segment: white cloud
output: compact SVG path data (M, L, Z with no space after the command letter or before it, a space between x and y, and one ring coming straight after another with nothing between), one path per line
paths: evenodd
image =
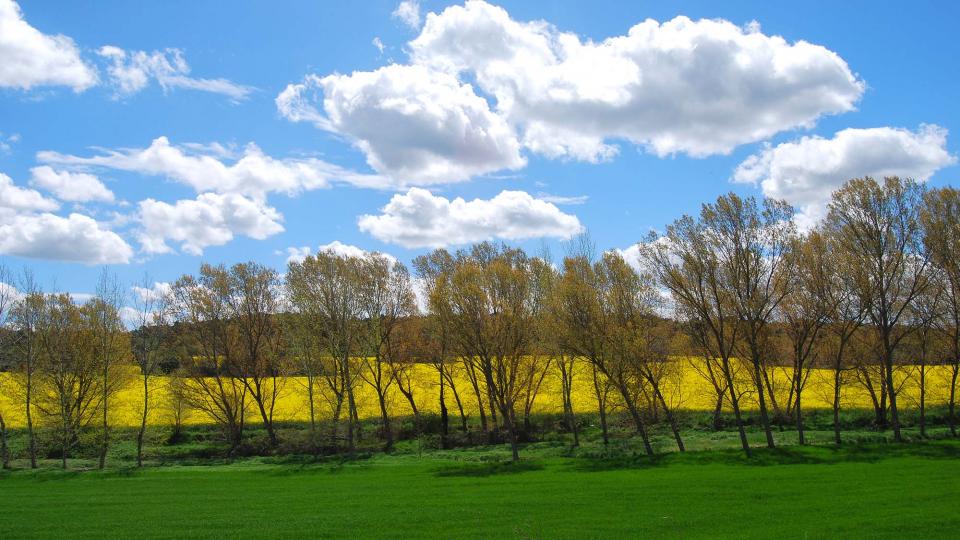
M483 91L495 97L498 111L523 129L525 146L550 157L566 156L591 161L606 159L616 150L605 141L624 138L660 156L683 152L696 157L728 152L738 145L761 140L786 129L811 126L820 116L852 110L865 88L837 53L802 40L791 44L779 36L763 35L756 24L745 29L724 20L691 20L682 16L663 23L649 19L632 27L627 34L594 42L560 31L544 21L517 22L504 9L476 0L428 15L420 35L410 43L413 62L446 72L472 74Z
M173 204L150 199L139 202L139 219L141 226L138 236L143 250L148 253L167 253L171 250L166 240L178 242L182 251L194 255L200 255L206 247L226 244L239 234L260 240L283 231L282 214L262 201L235 194L204 193L191 200L180 200Z
M378 49L379 53L383 54L385 47L385 46L379 37L375 36L371 42L374 47Z
M380 187L388 182L378 176L357 174L317 159L278 159L267 155L253 143L247 145L239 158L230 163L225 162L230 158L226 148L221 145L174 145L165 137L158 137L146 148L107 150L103 154L89 157L66 155L50 151L39 152L37 156L39 161L71 168L98 167L166 177L189 186L198 192L237 193L261 198L271 191L294 195L302 191L328 187L335 180L366 187Z
M133 253L132 248L116 233L102 228L98 222L87 216L75 213L66 218L48 213L43 213L38 215L28 214L15 215L0 222L0 253L23 257L90 264L109 264L128 263Z
M661 157L680 153L696 157L730 153L738 145L760 141L786 130L812 127L821 116L852 111L866 87L838 54L822 46L763 34L755 22L742 27L725 20L692 20L681 16L663 23L650 19L635 25L627 33L592 42L542 21L523 22L512 19L506 10L479 0L469 0L463 5L428 14L418 36L408 43L409 63L345 75L307 76L302 83L289 85L275 100L280 114L293 121L305 121L349 138L362 150L373 168L404 186L458 181L503 169L520 169L526 164L520 148L551 158L600 162L612 159L619 153L618 143L625 140Z
M398 19L411 29L416 30L420 28L421 22L420 8L418 0L403 0L392 13L393 17Z
M93 174L64 171L57 171L47 165L31 168L32 177L30 181L31 185L44 189L52 193L60 200L78 202L94 201L113 202L115 198L113 193Z
M375 170L390 177L399 185L419 185L466 180L470 177L504 169L519 169L527 163L520 153L520 145L513 130L502 117L491 111L486 100L475 94L471 86L460 82L455 76L414 65L390 65L371 72L355 72L351 75L309 76L301 84L289 86L276 100L281 114L292 121L311 121L321 128L347 136L366 154L368 164ZM323 114L313 106L318 90L323 94Z
M81 60L78 49L73 40L65 35L46 35L27 23L18 4L10 0L0 0L0 87L16 88L26 90L39 86L67 86L79 93L98 83L96 70Z
M112 63L107 69L111 84L115 87L116 97L125 97L141 91L154 79L164 91L177 88L202 91L224 95L235 102L245 100L254 89L250 87L237 84L222 78L213 79L193 78L189 76L190 68L180 49L170 48L160 51L126 51L116 46L104 46L99 49L98 54Z
M563 196L540 192L536 197L541 200L551 203L561 205L578 205L586 203L590 197L586 195L574 196Z
M345 244L336 240L335 241L319 246L316 252L327 252L332 253L340 257L362 257L372 252L350 244ZM289 247L285 250L288 255L286 261L288 263L302 261L314 252L306 245L301 247ZM378 252L392 262L398 261L394 256L384 253Z
M759 184L766 196L783 199L798 207L797 224L807 229L822 217L832 192L851 178L869 176L880 178L887 176L911 177L924 182L938 170L956 162L956 157L950 155L946 147L947 130L934 125L925 125L915 132L906 129L886 127L863 129L850 128L837 132L831 140L814 135L771 147L749 157L738 166L733 175L733 181Z
M293 262L301 262L313 252L309 246L292 246L285 249L285 253L287 254L286 263L289 264ZM277 251L277 255L282 255L284 252Z
M636 243L624 249L614 249L630 266L636 270L641 270L641 247L639 243Z
M10 177L0 172L0 211L0 218L6 213L13 211L19 212L24 211L52 211L58 209L59 205L57 202L45 197L40 193L34 190L20 187L15 185Z
M168 282L154 282L152 286L148 288L137 286L132 286L131 290L136 297L142 302L153 301L157 301L170 293L172 289L172 285Z
M450 200L420 188L412 188L405 194L395 194L379 215L363 215L358 222L360 229L383 241L411 248L434 247L463 244L498 238L512 240L539 237L552 237L569 238L583 229L576 216L563 213L553 204L537 199L522 191L504 191L490 200L476 199L468 202L462 198Z

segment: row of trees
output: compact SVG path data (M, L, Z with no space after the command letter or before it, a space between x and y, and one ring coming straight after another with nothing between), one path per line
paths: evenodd
M683 452L684 443L677 416L678 356L689 356L714 393L716 427L724 410L733 411L744 453L750 454L741 405L747 395L757 402L767 445L774 447L773 425L793 422L804 444L803 395L814 366L832 372L835 437L839 445L842 387L855 381L869 391L879 425L902 439L896 371L903 363L918 365L922 430L929 365L946 364L950 369L949 426L956 435L956 384L960 366L960 192L951 188L929 190L909 179L853 179L834 194L826 218L811 231L797 232L791 207L782 201L725 195L642 242L635 262L614 251L598 255L586 236L573 241L559 266L545 252L535 257L510 246L484 243L453 253L441 249L413 260L414 279L404 265L378 252L355 258L324 251L290 264L285 275L256 263L202 267L197 275L184 275L162 294L142 288L136 299L134 331L123 329L121 287L105 272L93 299L78 307L67 295L42 294L27 275L18 292L7 286L0 297L15 384L13 389L25 409L31 464L36 466L35 416L54 429L64 464L82 429L98 426L101 468L111 442L109 417L112 395L134 375L140 378L144 404L137 439L139 463L149 414L152 376L172 368L174 410L197 410L220 426L232 448L241 444L248 415L256 416L274 447L280 444L273 413L288 383L304 386L313 447L355 450L361 427L355 390L363 383L375 391L380 415L378 435L388 450L395 443L388 397L397 391L407 400L420 426L415 367L431 366L439 392L442 445L451 433L449 402L456 404L463 432L468 429L465 403L475 403L481 432L510 443L514 459L530 429L530 414L544 379L552 372L560 377L563 421L577 446L580 434L573 403L575 371L589 371L604 443L609 439L607 414L615 407L624 410L648 454L653 454L649 423L662 422ZM4 462L8 461L5 426L0 415ZM466 387L454 373L466 374Z

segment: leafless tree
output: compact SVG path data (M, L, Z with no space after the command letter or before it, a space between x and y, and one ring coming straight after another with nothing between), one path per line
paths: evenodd
M102 357L96 349L96 326L91 311L78 308L68 294L51 294L45 296L43 306L37 327L39 349L37 373L42 391L37 394L36 408L55 428L55 436L60 448L62 467L67 469L67 460L73 448L78 444L80 430L91 423L102 408L103 391L100 387L102 370L100 363Z
M941 188L927 192L925 196L921 219L924 231L924 243L933 264L940 272L943 282L943 316L939 318L942 333L946 336L949 346L950 381L948 407L948 421L952 435L957 436L957 418L956 411L958 374L960 376L960 255L960 191L954 188Z
M85 304L84 308L93 327L96 353L99 357L100 379L101 436L98 466L101 470L105 467L110 441L109 408L111 398L123 386L123 369L120 365L126 358L129 343L124 325L119 313L124 303L123 290L117 277L104 268L99 278L95 296Z
M8 268L0 263L0 347L6 347L9 336L7 332L11 330L8 327L8 314L16 299L16 291L12 284L12 276ZM2 409L0 409L0 468L10 469L10 452L7 437L7 427L4 418ZM0 396L4 395L5 391L3 387L4 379L0 377Z
M16 380L23 398L28 440L28 451L31 468L37 468L37 441L34 418L35 406L35 395L37 384L37 373L39 362L40 342L39 327L45 304L45 299L34 278L33 273L25 269L20 284L20 296L12 307L9 315L12 330L16 332L16 336L13 351L18 359L16 370Z
M224 430L231 452L236 450L241 443L244 425L246 402L246 386L234 376L234 370L228 365L232 361L230 346L233 337L230 325L230 301L231 289L225 269L203 265L198 278L186 275L177 280L172 287L170 301L170 312L177 323L183 356L181 360L182 376L187 379L183 386L185 402L192 408L202 412Z
M163 358L162 352L169 337L168 310L168 300L167 293L150 282L149 277L145 274L133 297L135 316L133 323L135 327L130 333L131 347L135 363L139 369L143 403L140 416L140 424L137 434L137 466L142 468L144 439L146 434L151 401L151 379L158 371ZM179 421L180 415L175 418Z
M362 308L357 290L359 268L354 259L343 257L331 251L322 251L299 262L291 262L288 268L286 282L289 300L299 315L308 318L310 326L319 333L324 351L332 360L323 375L334 398L334 410L332 426L334 441L343 402L347 402L347 445L350 452L355 450L356 404L354 393L355 383L352 357L357 349L359 337L358 322L362 315Z
M913 180L888 177L881 183L867 177L849 181L833 194L825 224L836 236L839 249L859 263L853 269L864 299L872 329L876 332L894 436L898 442L903 441L897 404L897 390L894 377L894 365L898 346L913 329L906 322L916 299L928 285L929 255L922 242L921 205L925 190Z

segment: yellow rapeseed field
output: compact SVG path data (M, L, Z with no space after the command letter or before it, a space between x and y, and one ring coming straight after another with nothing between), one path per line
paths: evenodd
M677 360L675 374L666 381L664 393L673 406L689 410L712 411L716 398L711 385L694 366L696 359ZM275 413L277 421L307 421L309 417L305 380L300 377L286 377L283 384ZM135 375L111 401L112 424L119 426L135 426L139 424L142 401L142 383ZM439 412L439 387L436 369L428 365L418 365L413 368L414 395L418 408L425 412ZM0 372L0 409L10 427L21 427L25 424L24 407L18 397L17 384L13 375ZM832 371L814 369L803 395L805 409L830 408L833 396ZM585 361L578 363L575 373L573 402L576 412L591 412L597 410L590 367ZM559 372L552 367L544 379L532 411L540 413L558 413L562 410ZM152 426L170 423L168 377L156 376L151 379L151 411L148 421ZM927 367L927 404L933 406L946 403L949 393L949 366ZM914 407L918 403L919 389L917 378L918 369L913 366L902 366L896 374L900 387L899 402L902 407ZM868 408L872 406L868 392L847 373L850 379L842 388L842 407L847 408ZM360 415L364 417L379 417L375 391L358 378L356 394ZM453 373L467 415L476 417L477 405L465 373L458 367ZM409 404L394 385L390 388L388 404L391 416L399 416L412 414ZM773 373L773 384L784 403L789 386L789 368L778 369ZM318 419L329 417L330 408L324 394L316 397ZM211 422L202 413L194 411L185 418L186 423L198 424ZM747 410L756 408L756 396L749 390L743 398L742 407ZM446 396L447 406L452 416L458 414L454 398L448 387ZM256 422L259 416L251 406L247 421ZM748 390L749 384L742 382L739 387L740 391ZM615 392L610 392L611 400L615 404Z

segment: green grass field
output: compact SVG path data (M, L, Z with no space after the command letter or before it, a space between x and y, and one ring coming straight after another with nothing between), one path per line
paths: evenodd
M649 458L624 456L618 458L562 457L552 444L530 447L520 465L502 463L502 447L427 453L403 452L348 461L314 463L276 458L251 458L223 464L64 472L51 469L0 472L0 538L43 537L310 537L587 538L638 537L868 538L895 537L955 538L960 532L960 441L939 440L898 445L874 444L758 450L750 461L734 450L699 451Z

